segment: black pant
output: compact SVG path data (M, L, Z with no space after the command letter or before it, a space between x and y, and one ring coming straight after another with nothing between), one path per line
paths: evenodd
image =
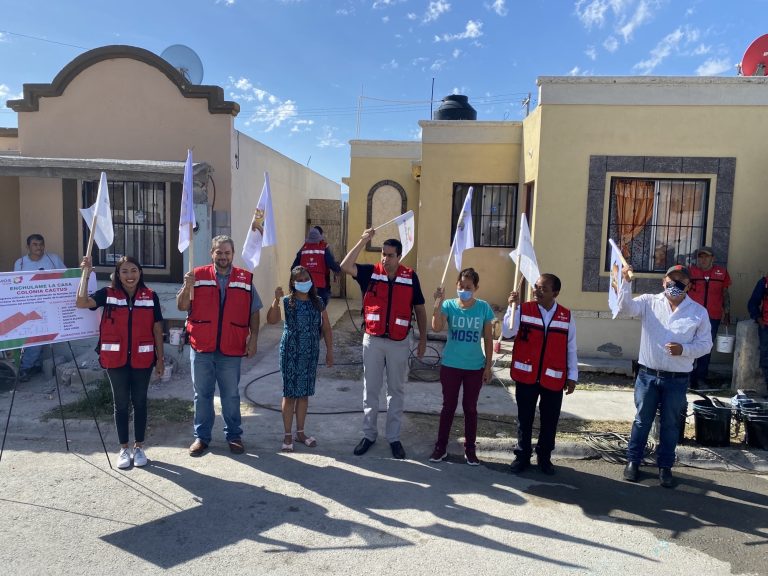
M108 369L107 373L111 384L114 403L114 418L120 444L126 444L129 440L129 427L130 409L132 404L134 415L134 431L135 441L141 444L144 440L147 418L147 395L149 382L153 368L141 369L135 369L128 367L114 369Z
M542 387L538 384L525 384L516 382L515 396L518 407L518 444L514 452L521 459L530 459L532 452L532 431L537 401L539 399L540 428L536 451L539 462L548 462L555 447L555 436L562 403L563 391L553 391Z

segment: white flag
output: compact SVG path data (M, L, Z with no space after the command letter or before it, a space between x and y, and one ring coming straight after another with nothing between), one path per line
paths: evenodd
M415 221L413 211L409 211L397 217L394 221L398 228L402 250L401 259L405 257L412 248L414 244L415 232Z
M193 199L194 194L193 181L193 162L192 151L188 150L184 173L179 225L178 251L183 253L189 246L191 240L190 227L194 229L196 222Z
M265 171L265 179L262 191L258 201L255 213L246 237L242 252L243 259L249 264L252 269L258 266L260 262L261 251L263 247L272 246L276 244L276 236L271 197L271 193L268 173Z
M96 202L88 208L79 209L90 231L95 215L95 230L92 230L95 242L99 248L103 250L108 248L114 242L114 232L106 174L102 171L101 173Z
M618 298L624 282L622 272L623 263L621 251L612 239L609 239L611 250L610 279L608 294L608 301L609 307L612 312L612 318L616 318L619 311Z
M528 226L525 214L522 214L519 234L518 238L517 247L509 253L510 258L516 262L520 259L519 270L532 287L540 276L538 265L531 238L530 230Z
M457 222L457 226L454 238L452 255L453 255L456 269L460 272L462 269L462 257L463 251L474 247L474 237L472 219L472 212L471 208L473 187L470 187Z

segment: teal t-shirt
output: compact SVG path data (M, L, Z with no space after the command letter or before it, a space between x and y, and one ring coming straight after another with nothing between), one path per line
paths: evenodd
M483 350L483 331L485 323L494 320L494 313L487 302L477 299L470 308L462 308L457 298L442 301L441 308L441 313L447 316L448 336L447 342L443 352L442 364L449 367L470 370L482 369L485 364L485 358Z

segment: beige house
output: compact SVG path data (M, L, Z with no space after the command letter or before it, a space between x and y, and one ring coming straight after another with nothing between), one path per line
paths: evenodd
M728 266L734 284L731 290L732 316L746 318L746 302L757 280L768 268L761 247L766 243L768 208L764 193L766 155L762 153L768 118L768 79L761 77L709 78L633 77L541 77L537 107L521 122L496 122L465 120L421 120L421 142L351 141L348 247L354 244L365 227L382 223L402 208L416 211L416 246L405 262L416 267L428 302L441 279L460 206L469 186L474 186L473 219L476 247L464 253L464 266L474 266L481 276L481 297L503 308L516 271L508 253L516 244L521 212L527 213L540 269L558 274L564 283L560 301L577 313L580 356L588 357L619 355L636 358L640 329L633 321L612 321L607 306L609 237L620 243L636 272L635 292L659 292L664 271L674 263L687 262L701 244L713 245L717 262ZM451 265L445 285L451 291L457 271ZM377 260L376 246L364 256L369 263ZM392 228L382 236L397 236Z
M321 222L332 243L341 239L340 186L234 129L239 104L225 100L222 87L191 84L165 60L144 49L128 46L107 46L84 53L63 68L50 84L24 84L24 99L7 102L18 115L18 129L0 128L0 199L4 208L0 230L0 267L9 271L16 259L26 252L25 239L32 232L44 233L47 249L62 256L67 266L78 266L88 237L78 210L94 201L100 171L106 171L110 185L116 241L109 250L93 252L100 279L104 279L122 254L139 257L147 279L164 294L164 312L172 317L177 313L171 299L188 263L177 250L179 213L184 163L188 147L194 150L195 210L199 228L194 241L195 265L209 262L210 239L216 234L232 234L239 255L264 180L264 173L269 171L277 233L277 247L266 248L255 281L262 297L268 299L276 285L285 283L291 264L309 225Z

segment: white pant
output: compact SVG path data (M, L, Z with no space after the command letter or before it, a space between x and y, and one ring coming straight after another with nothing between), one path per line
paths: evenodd
M387 394L387 411L386 436L388 443L399 441L402 416L404 408L404 388L410 351L410 337L400 341L365 334L363 341L363 355L364 377L363 404L364 408L363 431L364 437L374 442L378 436L377 421L380 394L384 383L384 375L386 370Z

